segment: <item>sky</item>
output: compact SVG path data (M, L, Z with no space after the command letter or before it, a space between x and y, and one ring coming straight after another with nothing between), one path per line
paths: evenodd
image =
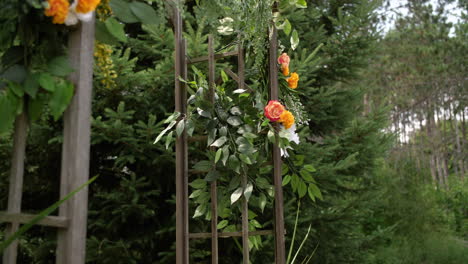
M390 8L387 10L380 10L379 13L381 14L385 14L387 18L387 21L382 27L383 32L388 32L392 28L396 18L397 18L397 12L404 16L408 13L408 9L404 7L408 1L404 0L390 0ZM457 23L461 14L461 9L457 7L456 3L446 5L445 9L448 14L448 22ZM438 6L437 0L431 0L430 2L434 7Z

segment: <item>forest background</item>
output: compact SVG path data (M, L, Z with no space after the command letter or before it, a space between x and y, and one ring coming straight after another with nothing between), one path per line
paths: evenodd
M431 1L413 0L402 2L408 12L396 19L389 31L381 32L380 27L394 10L386 9L388 2L365 0L308 1L306 9L292 9L284 14L297 31L301 43L295 51L286 48L300 77L301 102L308 114L308 126L300 131L302 141L297 147L304 155L304 163L313 164L315 171L313 175L324 199L300 199L297 239L301 240L311 225L311 232L299 255L300 259L312 254L311 263L466 263L468 259L468 187L465 179L468 174L468 133L465 119L468 112L467 73L468 35L467 18L468 2L451 0ZM88 263L174 263L175 245L175 216L174 153L172 149L152 142L165 126L161 123L174 110L173 33L166 8L160 1L149 1L160 17L154 24L125 24L126 42L103 38L96 43L91 158L91 175L101 175L90 187L87 253ZM31 212L40 211L58 199L62 129L62 124L43 114L31 127L28 140L23 210ZM230 1L201 0L185 2L185 36L188 42L188 53L192 58L206 54L208 33L217 33L220 17L216 8ZM56 238L55 229L36 227L20 240L19 263L53 263ZM0 194L8 194L8 179L12 146L11 131L0 135ZM297 195L285 186L285 216L287 233L287 248L291 243L291 231L294 226L298 200ZM252 249L251 263L273 263L273 241L271 236ZM221 240L222 263L239 263L242 255L234 239ZM209 263L209 241L191 241L191 263ZM447 21L449 3L460 11L455 24ZM210 222L192 218L191 224L201 230L207 230ZM229 45L225 38L218 37L217 48ZM281 43L289 43L289 36L280 31ZM0 208L6 208L6 195L0 195ZM19 1L7 0L16 7L21 9ZM0 20L7 16L5 9L1 7ZM322 44L315 57L308 56ZM246 1L246 6L252 8L253 1ZM269 201L265 211L273 207ZM262 219L270 219L268 212ZM252 59L248 68L256 63Z

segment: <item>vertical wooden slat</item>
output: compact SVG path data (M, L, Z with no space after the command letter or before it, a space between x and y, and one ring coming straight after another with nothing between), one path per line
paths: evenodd
M27 138L28 122L26 114L24 112L17 117L15 122L14 139L12 158L12 162L10 174L7 213L20 213L21 211L22 192L24 173L24 167L26 144ZM3 263L16 263L18 247L18 240L15 240L3 253ZM7 224L5 232L6 237L10 236L18 230L19 224L18 222L12 222Z
M273 150L272 156L274 167L273 173L275 193L275 264L281 264L285 263L285 249L284 226L284 220L283 197L282 187L281 166L282 162L278 142L272 146ZM274 25L272 25L271 30L272 30L271 35L269 51L269 66L270 88L270 100L278 100L279 96L278 82L277 53L277 31Z
M188 158L187 139L185 131L182 135L176 138L176 264L188 264L189 260L188 210L188 169L187 156ZM179 80L179 76L183 78L186 74L186 57L184 45L184 41L182 35L182 18L177 6L174 6L174 22L175 44L175 110L182 113L182 117L185 117L186 111L186 92L184 83Z
M217 198L217 182L215 179L211 184L211 238L212 264L218 264L218 237L217 224L218 216L217 209L218 211ZM208 38L208 65L209 71L208 75L209 79L209 98L214 108L215 98L215 74L214 41L213 36L210 34ZM215 150L215 148L213 147L210 149Z
M63 197L86 182L89 177L90 142L91 122L91 113L93 65L93 58L95 23L94 18L89 22L81 23L75 31L69 34L69 61L75 70L69 77L75 87L75 94L69 106L64 115L64 142L62 148L61 185L60 196ZM69 227L58 231L58 241L56 261L60 264L84 264L85 260L87 221L88 189L86 188L76 194L62 205L59 210L59 215L69 218Z
M242 227L243 261L244 264L249 264L249 233L248 210L248 201L244 195L242 202ZM244 61L243 52L241 43L239 43L237 47L238 49L238 79L239 77L238 88L240 89L244 89L245 78L244 77L244 66L245 68ZM245 172L242 176L242 186L245 192L247 182L247 175ZM239 37L239 41L241 41L240 39Z

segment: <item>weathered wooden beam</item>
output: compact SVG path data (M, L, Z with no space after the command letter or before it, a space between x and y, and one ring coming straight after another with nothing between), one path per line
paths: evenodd
M186 132L184 131L181 136L176 137L176 173L175 177L176 189L176 264L189 264L189 234L188 228L189 223L188 208L188 149ZM185 48L186 44L182 36L183 24L180 12L176 4L173 9L174 11L173 19L174 23L175 45L175 110L181 113L183 118L186 113L186 86L179 78L187 79L186 60L186 52Z
M95 27L94 14L92 20L88 22L83 22L78 25L77 29L70 33L68 46L69 50L69 60L74 71L69 77L75 88L75 93L69 106L64 114L64 141L62 147L61 182L60 197L62 198L88 181L89 173L91 118L91 110L93 79L93 58ZM69 224L67 228L58 230L56 264L85 264L88 203L88 188L86 187L62 204L59 209L59 217L69 218Z
M14 213L0 212L0 222L5 222L23 224L30 222L36 215L31 214L19 213ZM69 221L68 219L64 217L54 216L47 216L38 222L37 225L64 228L68 227Z
M235 81L239 84L239 79L238 75L234 73L231 69L227 68L223 68L224 72L228 75ZM245 89L249 91L247 92L253 92L255 91L251 88L244 82L244 85L242 89Z
M26 114L24 112L17 117L15 122L14 139L11 170L10 173L7 212L12 214L16 213L20 213L21 209L22 194L22 190L24 174L24 165L28 127L28 122ZM18 241L16 240L7 247L3 253L3 263L16 263L18 245ZM19 227L19 221L10 221L5 230L5 236L8 237L17 231Z
M220 59L227 57L239 55L237 49L236 51L224 52L225 53L214 54L214 58L215 60ZM209 56L200 56L202 57L192 58L194 59L187 58L187 64L191 64L201 62L207 61L209 60Z
M282 183L281 168L282 163L278 141L278 135L277 138L277 143L272 145L273 174L275 194L275 213L274 215L275 219L274 223L275 229L275 264L284 264L286 260L285 248L284 225L284 216ZM278 100L279 96L278 82L277 51L278 50L277 43L277 32L276 28L273 24L271 27L271 34L269 50L269 64L270 100ZM277 123L276 128L278 129Z
M245 194L246 187L248 183L248 178L246 173L244 172L241 179L242 187L244 191L242 202L242 237L243 259L243 264L249 264L250 260L249 251L250 251L249 244L249 230L248 207L248 202L247 198ZM237 45L238 55L238 89L244 89L245 85L244 72L244 60L242 46L241 42Z
M212 233L211 242L211 249L212 259L211 264L218 264L218 236L217 223L218 217L217 190L217 180L212 181L210 186L211 206L211 235ZM212 35L210 34L208 38L208 66L209 70L208 74L209 84L209 99L214 107L215 101L215 86L216 88L215 79L215 63L214 44L214 40ZM215 151L215 147L211 147L211 151ZM216 166L214 163L213 165L215 168Z
M218 237L220 238L241 237L242 237L243 233L242 231L238 231L234 232L218 232ZM200 233L190 233L190 239L208 239L212 237L212 233L206 232L207 233L202 232ZM267 235L272 235L274 234L273 230L259 230L255 231L250 231L248 232L248 236Z

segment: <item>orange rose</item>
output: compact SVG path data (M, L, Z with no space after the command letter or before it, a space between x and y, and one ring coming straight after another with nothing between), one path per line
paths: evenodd
M283 72L284 77L285 76L289 75L289 68L290 58L286 53L282 53L282 55L278 57L278 64L281 64L281 68Z
M62 24L66 21L65 20L67 17L69 9L69 4L68 0L48 0L49 7L44 12L46 16L53 17L53 23L56 24Z
M279 120L281 115L285 110L284 106L278 101L274 100L270 100L267 106L265 106L264 111L265 116L271 121L277 121Z
M76 12L81 13L86 13L94 11L99 4L101 0L78 0L78 3L76 8Z
M286 129L288 129L294 124L295 120L295 119L291 112L286 110L282 112L280 116L279 122L281 122Z
M296 89L298 85L299 77L300 76L296 73L294 71L291 75L291 77L287 78L286 81L288 82L288 86L293 89Z

